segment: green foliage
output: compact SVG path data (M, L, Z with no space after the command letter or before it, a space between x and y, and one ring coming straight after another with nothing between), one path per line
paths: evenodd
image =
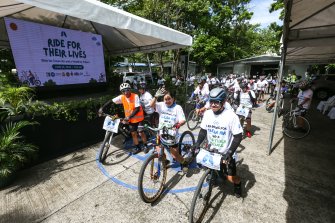
M30 104L27 114L31 115L32 117L41 116L49 116L56 120L65 120L71 122L77 121L80 119L85 119L89 121L98 118L97 113L98 109L107 101L112 98L109 96L105 96L98 98L90 98L82 100L76 100L59 103L48 104L44 102L36 101ZM110 113L119 113L120 108L114 105L110 109Z
M92 77L89 81L89 83L97 83L97 80L93 78Z
M248 23L253 13L247 10L250 0L237 0L233 1L227 0L176 0L166 1L138 0L129 1L113 0L105 0L104 2L122 9L129 12L177 30L190 34L194 37L194 43L192 47L184 50L191 52L190 59L200 65L202 69L214 72L216 64L222 62L240 59L250 56L262 54L270 52L275 53L279 52L279 44L280 34L275 26L273 25L263 31L256 26ZM175 68L178 63L180 53L186 53L179 50L173 50L172 53L163 52L155 54L151 58L157 63L162 65L165 61L172 60ZM173 70L173 75L177 74L179 70Z
M56 82L54 82L54 81L50 79L42 85L47 86L56 86Z
M284 14L284 0L273 0L275 1L271 4L269 12L273 12L275 11L282 10L280 11L280 15L279 19L283 20L285 15Z
M12 72L6 72L4 73L0 73L0 91L1 91L6 88L11 86L15 86L19 85L19 81L17 76L16 75L11 73Z
M325 66L325 68L327 72L332 74L335 73L335 64L329 64Z
M2 88L2 92L0 92L0 103L1 109L6 110L9 114L10 115L17 115L23 113L27 110L27 105L28 107L30 102L31 104L31 100L34 94L34 90L32 88L26 87L7 87L3 89Z
M22 121L14 123L10 122L1 128L0 137L0 177L6 177L12 174L16 171L32 158L37 151L37 147L31 144L25 142L20 134L20 130L27 126L37 124L36 122Z

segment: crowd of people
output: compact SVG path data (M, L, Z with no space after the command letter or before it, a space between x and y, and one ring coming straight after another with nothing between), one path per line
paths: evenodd
M246 123L245 130L245 137L252 137L251 124L252 108L265 101L265 94L275 94L278 90L280 86L284 92L286 84L285 80L276 87L276 77L270 77L260 76L258 80L254 80L246 77L232 74L224 77L220 80L212 75L199 77L192 80L197 84L189 100L196 100L196 113L203 115L197 140L194 146L195 151L199 148L204 139L207 139L208 144L216 148L220 153L225 154L222 162L229 162L228 169L223 170L227 173L227 179L234 184L234 190L237 197L241 197L241 181L236 172L236 164L234 154L242 139L244 132L244 123L240 121L243 115ZM148 91L145 82L138 84L138 89L139 95L132 92L132 87L127 83L121 83L120 88L121 94L105 104L98 112L102 112L105 106L111 102L123 105L125 118L122 121L129 124L130 130L134 145L134 154L143 150L146 154L149 150L146 137L143 133L142 121L147 114L152 121L154 116L158 116L158 129L164 126L173 127L177 132L180 127L186 123L186 118L183 110L181 106L177 104L175 92L165 88L165 81L162 77L157 80L158 89L154 96ZM298 103L297 107L302 109L301 116L305 115L310 106L313 92L310 88L310 82L304 81L299 85L300 91L297 97ZM188 172L188 166L191 160L189 157L182 157L179 152L177 140L176 143L171 143L169 147L172 157L181 164L184 172ZM137 136L139 131L142 139L142 144L141 146ZM242 111L247 114L241 114Z

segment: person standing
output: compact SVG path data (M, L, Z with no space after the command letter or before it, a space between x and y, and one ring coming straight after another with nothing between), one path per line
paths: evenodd
M137 135L137 131L139 130L142 139L143 145L143 150L147 151L147 139L145 134L143 130L142 122L144 119L144 113L140 101L139 96L136 94L131 92L131 87L129 83L122 83L120 86L120 90L122 94L114 98L106 103L99 109L99 114L103 113L103 109L112 102L116 104L123 104L125 118L123 120L123 124L129 124L129 127L133 141L134 145L133 153L139 153L142 149L140 145L139 146L139 141Z

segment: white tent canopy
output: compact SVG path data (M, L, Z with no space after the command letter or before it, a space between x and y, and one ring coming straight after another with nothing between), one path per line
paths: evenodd
M335 0L286 0L285 3L286 17L286 21L284 21L284 47L286 47L286 63L308 63L312 64L321 63L331 63L335 62Z
M42 0L0 0L0 47L10 47L8 37L6 33L3 17L9 17L70 29L100 34L103 38L104 50L113 55L131 54L137 52L147 52L181 48L192 45L192 37L183 33L142 18L94 0L52 0L48 1Z
M285 15L283 33L283 39L282 56L280 64L279 76L278 77L280 81L282 80L284 63L293 63L298 64L304 63L313 64L321 63L326 64L335 62L335 0L285 0ZM270 154L272 149L272 145L277 115L277 107L275 107L269 139L268 154ZM276 103L278 104L280 93L277 94Z

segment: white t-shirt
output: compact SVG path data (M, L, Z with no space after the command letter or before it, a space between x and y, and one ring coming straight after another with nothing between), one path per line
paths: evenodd
M156 107L155 105L156 110L159 114L159 128L164 127L162 126L170 127L177 123L181 121L185 121L186 120L185 117L183 110L181 106L176 104L176 105L171 108L168 108L164 102L156 102Z
M121 96L123 95L120 95L111 100L116 104L122 104ZM139 107L141 105L140 102L139 96L136 94L135 95L135 107ZM125 97L127 102L130 102L129 99L130 98Z
M198 85L194 92L195 95L198 95L199 99L203 100L207 100L209 96L209 90L203 86L201 90L200 91L200 87Z
M298 104L301 104L304 100L305 98L309 98L310 100L303 104L303 108L308 109L310 108L308 107L310 107L313 95L313 91L310 89L306 89L308 90L302 91L300 89L298 96L297 95L298 99Z
M229 149L233 139L233 135L239 134L243 132L238 116L231 110L225 110L220 114L216 116L212 110L207 110L204 115L202 122L200 126L203 129L207 131L207 138L208 142L211 146L211 148L217 149L221 153L226 153Z
M260 81L262 80L258 80L257 85L257 90L260 90L265 91L266 89L267 84L268 86L268 82L266 80Z
M140 96L140 103L141 103L144 110L146 114L152 114L154 111L154 107L153 109L150 105L150 103L153 97L152 96L149 92L146 91L145 93Z
M249 94L248 91L244 93L243 91L240 91L240 105L242 105L248 108L252 108L253 106L253 104ZM252 97L255 98L256 98L254 91L251 90L249 91ZM234 98L236 99L238 97L238 93L234 93Z

